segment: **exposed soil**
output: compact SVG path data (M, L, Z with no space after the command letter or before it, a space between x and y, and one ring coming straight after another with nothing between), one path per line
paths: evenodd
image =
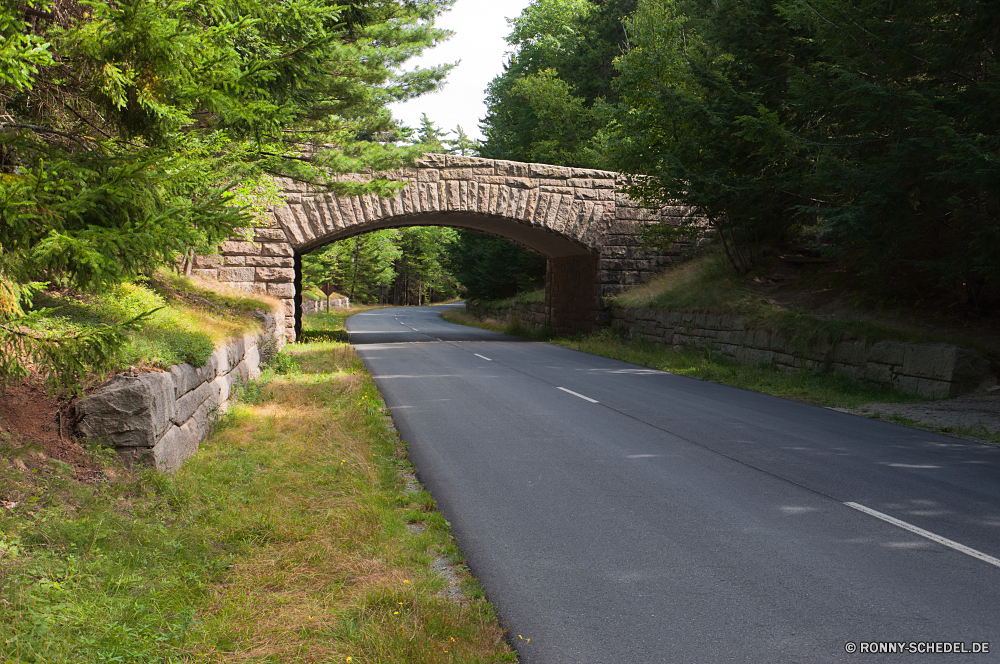
M92 458L73 436L74 428L72 417L72 399L48 396L36 379L8 385L6 393L0 395L0 445L9 446L15 451L34 446L38 448L34 454L18 456L21 465L43 462L47 459L55 459L74 467L77 481L94 482L100 477L100 471Z

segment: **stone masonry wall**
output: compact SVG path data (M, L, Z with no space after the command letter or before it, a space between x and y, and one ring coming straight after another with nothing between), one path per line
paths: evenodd
M204 366L196 368L188 364L174 365L169 371L140 374L119 374L75 404L78 432L85 437L104 440L113 445L119 454L130 462L150 464L160 470L176 471L185 459L197 453L200 443L209 432L216 412L225 408L234 384L255 379L261 374L261 350L277 353L285 344L285 315L267 314L263 316L265 332L259 335L245 335L216 350Z
M688 347L704 348L744 364L768 363L794 371L802 370L819 371L830 370L845 373L853 379L891 386L903 392L931 398L946 398L976 387L994 372L990 362L972 350L950 344L885 341L874 343L847 341L830 344L816 344L804 349L778 334L763 330L748 329L742 316L626 308L618 308L610 311L610 325L623 331L632 339L670 346L678 350ZM536 304L519 304L507 309L490 309L468 306L470 313L506 321L515 315L527 324L540 327Z
M509 323L513 317L520 319L526 325L537 328L546 327L546 311L544 303L521 303L509 308L489 308L467 303L466 308L470 314L483 318L490 318Z

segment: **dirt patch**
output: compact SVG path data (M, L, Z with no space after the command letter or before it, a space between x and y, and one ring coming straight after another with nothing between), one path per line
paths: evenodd
M15 450L37 445L42 459L55 459L73 467L78 481L92 482L99 478L100 473L91 456L73 436L72 398L48 396L37 380L26 380L8 386L6 392L0 395L0 443Z
M867 404L855 409L837 408L843 412L893 421L911 425L915 423L936 431L996 444L996 437L1000 436L1000 386L993 385L953 399L904 404L878 403Z

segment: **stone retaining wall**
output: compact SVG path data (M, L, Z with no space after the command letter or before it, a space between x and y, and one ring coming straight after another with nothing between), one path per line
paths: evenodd
M517 317L526 325L538 328L544 327L546 322L546 309L544 303L520 303L508 308L488 308L474 304L466 303L466 308L469 313L482 318L492 318L508 323L512 317Z
M770 363L790 370L835 371L844 373L855 379L894 387L900 391L930 398L946 398L976 387L995 372L991 363L973 350L950 344L885 341L874 343L853 340L804 346L767 330L750 329L742 316L627 308L611 309L608 324L624 331L629 338L670 346L678 350L688 347L704 348L744 364ZM506 321L517 315L526 324L539 327L535 305L517 304L508 309L489 309L467 306L470 313Z
M325 299L321 300L309 300L303 299L302 304L302 310L303 314L309 314L323 312L327 311L327 302ZM336 308L347 308L350 306L348 298L329 299L329 306L331 309Z
M259 335L246 335L216 350L203 367L196 368L189 364L174 365L169 371L140 374L120 373L75 404L78 432L87 438L101 439L113 445L119 454L129 462L150 464L161 470L177 470L184 460L197 452L200 443L209 432L216 413L225 409L234 384L255 379L261 374L262 354L277 353L285 344L285 316L262 313L265 332Z

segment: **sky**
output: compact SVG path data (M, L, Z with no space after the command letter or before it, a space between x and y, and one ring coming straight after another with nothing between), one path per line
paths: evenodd
M407 63L409 70L418 65L428 66L461 61L450 73L443 89L390 107L394 116L408 126L417 127L422 113L426 113L435 125L445 130L452 130L459 124L472 139L483 138L478 125L480 120L486 115L485 90L489 82L502 72L506 57L511 48L504 40L511 30L506 19L519 16L522 10L530 4L530 0L459 0L436 21L436 26L454 31L454 35L446 42Z

